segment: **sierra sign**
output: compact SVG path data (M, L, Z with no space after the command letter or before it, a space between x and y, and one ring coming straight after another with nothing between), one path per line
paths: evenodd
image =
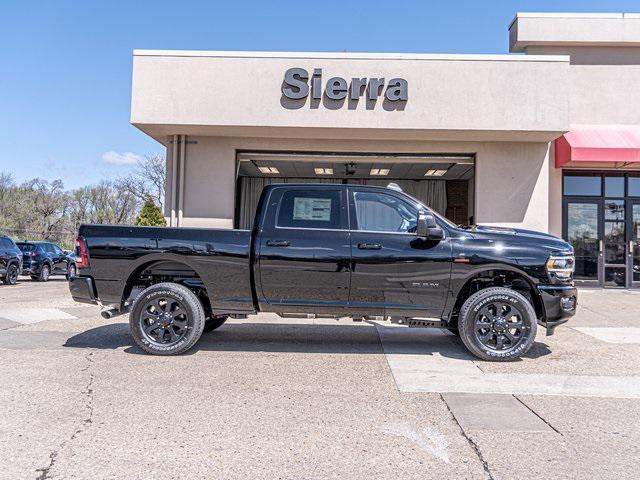
M313 100L320 100L323 94L328 98L334 100L341 100L346 98L357 101L366 91L366 99L375 102L384 90L384 99L392 102L408 100L408 81L402 78L393 78L386 82L384 78L351 78L349 85L343 77L333 77L328 79L323 92L322 87L322 69L314 69L311 78L308 71L302 68L290 68L285 73L282 88L282 94L292 100L305 99L310 93Z

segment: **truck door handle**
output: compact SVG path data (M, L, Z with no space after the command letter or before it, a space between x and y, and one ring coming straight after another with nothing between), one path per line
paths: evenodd
M363 243L359 243L358 245L358 249L367 250L378 250L382 249L382 245L380 244Z
M272 247L286 247L290 246L290 242L285 240L281 241L269 240L266 243L267 246Z

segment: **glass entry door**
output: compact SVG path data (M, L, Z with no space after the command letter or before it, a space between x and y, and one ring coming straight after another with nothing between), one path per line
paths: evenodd
M640 200L629 200L627 207L627 236L628 240L627 249L627 268L628 284L633 287L640 287Z
M603 203L601 199L581 199L564 197L564 238L574 247L576 260L574 277L577 285L591 286L597 286L604 284L604 265L603 252L604 246L602 240L604 231L603 218Z

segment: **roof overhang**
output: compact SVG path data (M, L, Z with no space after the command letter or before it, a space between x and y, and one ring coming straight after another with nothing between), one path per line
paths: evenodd
M550 141L569 129L568 109L569 57L549 55L455 55L343 53L135 51L133 61L131 124L160 141L170 135L300 138L491 141ZM306 70L309 76L320 70L322 90L331 79L338 78L350 85L357 97L338 100L328 98L326 93L318 98L308 94L300 100L292 100L283 94L284 74L293 67ZM376 101L368 99L365 88L353 89L353 82L360 79L386 81L402 79L408 86L408 100L389 102L384 95L384 87Z
M525 52L528 46L597 46L636 47L640 46L640 13L538 13L518 12L509 27L510 51L515 52Z

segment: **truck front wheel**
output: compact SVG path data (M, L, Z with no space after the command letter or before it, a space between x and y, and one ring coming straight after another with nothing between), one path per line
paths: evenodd
M202 305L195 294L185 286L173 283L158 283L144 290L137 298L131 311L129 320L131 333L138 346L148 353L159 355L176 355L188 351L198 340L202 334L205 324L205 314Z
M512 361L521 357L532 347L536 335L537 327L535 310L525 296L511 289L499 287L494 287L478 291L467 299L461 309L458 322L458 328L462 341L471 353L484 360L493 361Z

